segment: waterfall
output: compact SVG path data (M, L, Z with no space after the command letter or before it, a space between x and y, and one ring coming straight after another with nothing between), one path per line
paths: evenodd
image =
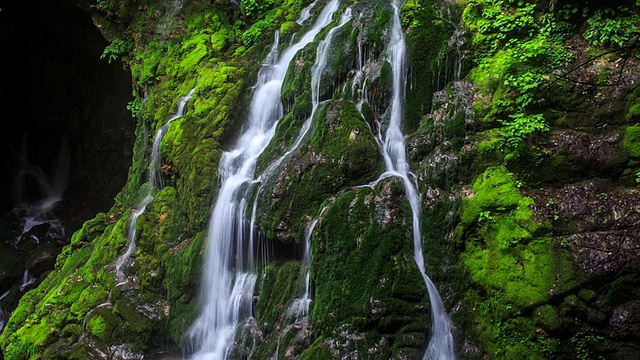
M303 124L293 145L280 157L270 164L267 168L258 178L261 185L254 200L251 222L252 229L255 223L257 210L257 201L266 177L270 176L273 172L290 154L294 153L301 143L310 129L312 122L320 101L320 85L323 73L326 67L332 39L336 32L344 26L352 17L352 13L351 8L347 8L341 17L340 23L329 31L325 38L319 42L316 51L316 58L311 70L311 98L312 106L311 113ZM318 217L310 222L306 230L305 237L304 251L302 264L305 274L303 275L306 280L305 292L301 298L296 298L288 310L289 315L294 316L296 321L306 320L309 312L309 306L311 301L309 287L310 254L311 248L310 239L313 228L318 219Z
M245 128L232 149L223 154L219 166L221 185L209 223L207 246L202 281L201 307L199 315L189 332L196 353L191 356L195 359L224 359L232 348L232 341L236 328L242 317L251 318L251 305L256 278L252 244L247 242L253 237L245 235L243 216L247 203L247 189L255 182L253 178L257 160L275 134L276 125L283 115L283 108L280 97L281 87L289 65L296 53L313 40L318 33L331 22L332 16L338 7L338 0L332 0L324 7L312 28L294 44L287 48L275 63L269 64L259 71L258 80L250 106L249 116Z
M316 52L316 59L311 71L311 98L312 106L311 113L303 124L293 145L280 157L270 164L267 168L258 178L260 183L264 183L265 178L269 176L288 156L295 152L304 139L311 127L312 122L320 101L320 89L321 77L326 67L328 55L332 39L336 32L346 24L351 18L351 8L347 8L341 18L340 24L330 30L325 39L319 42Z
M318 0L314 1L302 10L298 20L295 21L300 25L304 25L307 20L309 19L311 10L316 6L317 1Z
M0 305L0 334L1 334L5 324L5 312ZM0 300L1 300L5 297L11 292L9 291L7 291L1 295L0 296Z
M153 201L155 192L163 187L163 182L161 177L158 173L160 165L160 144L168 128L169 123L183 116L187 101L191 98L195 89L192 89L187 95L178 99L178 108L176 114L166 121L157 132L152 145L152 149L149 160L150 167L149 172L149 185L146 189L145 196L132 211L132 215L127 228L127 249L124 254L117 259L115 263L115 275L117 283L116 286L120 286L126 284L128 280L123 268L128 264L130 257L136 249L136 241L135 231L137 219L145 210L147 205Z
M36 280L36 278L30 275L28 270L26 268L23 274L22 282L19 288L21 292L25 290L29 285L33 284Z
M47 174L44 170L37 166L30 164L26 144L26 134L20 159L20 168L16 171L14 183L12 187L12 197L16 204L12 211L19 220L21 232L14 242L16 245L33 227L43 224L49 224L48 235L52 238L64 238L64 226L57 218L55 212L56 204L62 200L63 194L67 189L70 158L66 137L61 139L56 161L52 165L51 174ZM41 240L32 235L30 236L37 244Z
M150 158L150 172L149 179L152 190L155 189L162 189L164 186L163 177L159 173L161 163L160 160L160 144L168 129L169 124L173 121L184 116L185 107L188 101L193 95L195 88L194 88L185 96L178 99L178 108L176 114L171 117L157 132L153 143Z
M311 242L312 234L318 221L319 221L320 217L327 207L326 205L321 211L319 215L310 221L305 230L304 245L304 252L301 267L301 272L303 273L304 285L304 292L301 297L295 299L290 306L288 310L288 314L295 317L295 323L308 320L309 310L312 299L310 285L311 248Z
M414 253L414 259L426 284L431 304L432 328L430 341L423 359L438 360L454 359L453 338L451 332L451 323L448 315L445 310L440 296L434 284L426 273L422 248L420 221L421 206L419 193L406 158L405 137L401 129L401 123L403 116L403 110L402 105L406 75L405 71L406 47L400 20L399 11L402 5L397 0L392 3L394 15L387 55L392 68L393 80L393 88L391 104L388 110L389 122L384 137L378 134L387 171L381 177L395 176L401 178L412 210Z

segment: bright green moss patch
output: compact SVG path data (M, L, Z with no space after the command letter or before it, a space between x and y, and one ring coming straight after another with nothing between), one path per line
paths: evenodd
M96 316L91 318L87 325L87 331L94 336L99 338L103 336L105 332L106 328L106 324L104 319L100 316Z
M629 154L630 156L635 157L640 157L640 125L634 125L626 128L624 134L623 145L625 149Z
M557 245L551 236L549 225L539 223L533 216L533 200L520 194L515 176L502 166L488 168L476 180L473 187L473 196L463 199L462 224L465 228L466 248L461 255L461 260L473 285L471 292L482 294L477 300L475 317L481 342L487 346L487 352L508 358L533 352L533 358L545 358L535 344L541 340L535 333L532 325L534 321L539 324L545 324L547 329L557 328L558 320L552 308L546 305L554 294L568 291L582 280L582 273L573 262L568 252ZM532 317L522 316L522 312L536 305L540 306ZM476 295L467 294L467 299L474 299Z
M473 186L474 194L472 198L468 198L463 200L466 209L463 213L461 218L462 222L466 224L481 223L486 220L495 224L497 216L505 221L505 227L518 231L515 227L521 227L521 231L534 232L541 226L539 224L531 223L530 218L533 213L529 206L533 204L532 199L521 196L517 186L515 175L511 173L503 166L491 167L478 177Z
M638 101L630 107L626 115L627 119L635 119L640 118L640 101Z
M76 316L79 320L83 318L87 313L98 305L102 303L107 301L109 295L108 291L105 290L96 285L92 285L85 288L81 293L77 301L73 303L70 309L71 313Z

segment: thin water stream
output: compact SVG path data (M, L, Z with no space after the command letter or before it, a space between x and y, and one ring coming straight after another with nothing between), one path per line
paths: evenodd
M414 259L423 278L428 291L431 307L432 325L430 342L424 355L424 359L435 360L448 360L455 359L451 329L451 321L445 309L437 289L427 274L422 247L422 240L420 223L421 203L414 176L411 171L406 158L405 136L402 132L403 106L406 71L405 67L406 59L406 45L400 19L400 9L403 5L402 0L394 0L392 6L394 11L389 46L387 50L387 56L392 68L393 82L392 98L389 113L389 122L384 136L378 134L387 171L380 177L395 176L402 180L412 211L414 252Z
M147 205L153 201L156 192L164 187L162 178L158 173L160 165L160 145L170 123L184 115L186 104L193 95L195 89L192 89L187 95L178 99L178 108L176 114L169 118L157 132L152 145L152 150L149 159L149 186L146 188L144 197L132 211L131 217L127 229L127 250L115 262L115 275L117 283L116 286L122 286L128 282L128 278L125 272L131 256L136 249L136 235L135 233L137 218L144 213Z

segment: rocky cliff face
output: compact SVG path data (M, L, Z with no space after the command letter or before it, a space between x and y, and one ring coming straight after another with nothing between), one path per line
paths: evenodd
M403 131L407 134L407 156L421 196L420 228L426 271L437 287L452 321L456 357L468 359L505 358L636 358L638 354L638 189L638 35L638 6L633 2L613 4L534 1L522 2L478 0L456 2L423 0L404 3L401 18L408 49ZM256 76L278 29L281 50L310 27L324 3L312 5L309 19L302 21L299 14L312 2L290 0L225 2L183 1L78 1L110 42L104 56L121 59L133 76L134 98L128 105L138 120L129 178L110 209L85 222L57 258L55 267L38 287L25 294L7 322L0 341L5 358L151 358L188 356L194 351L188 333L197 316L210 213L219 185L218 163L243 129ZM341 2L333 22L293 58L282 85L283 116L270 143L257 162L257 173L270 169L248 197L256 206L253 231L260 240L261 251L250 319L238 326L230 358L285 358L421 359L429 341L432 324L428 292L415 260L409 195L398 177L378 178L386 170L377 135L384 128L392 94L392 67L386 56L393 11L388 1ZM334 28L322 81L311 84L318 44ZM159 145L161 185L153 185L149 160L157 132L168 125ZM312 300L307 317L292 316L291 309L300 298L308 269ZM304 123L312 114L310 131L287 157ZM183 116L173 119L180 98L192 91ZM123 267L120 262L134 234L135 248ZM337 28L348 7L351 19ZM310 243L311 260L304 258L306 240ZM318 94L317 110L313 110L311 94ZM153 200L142 202L152 189Z

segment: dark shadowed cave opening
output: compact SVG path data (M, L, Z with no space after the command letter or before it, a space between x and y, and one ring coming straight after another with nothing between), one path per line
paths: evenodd
M54 266L56 256L75 230L97 213L108 211L116 195L125 183L132 156L135 122L126 105L132 98L131 76L119 61L108 62L100 57L108 42L93 23L89 15L68 0L38 1L0 1L0 45L3 55L3 79L0 96L4 111L0 163L0 285L0 307L8 311L29 287L25 287L26 270L30 270L28 278L40 279ZM60 199L43 216L57 221L65 231L52 237L47 225L34 226L27 236L20 236L24 226L22 218L34 204L51 197L52 192Z

